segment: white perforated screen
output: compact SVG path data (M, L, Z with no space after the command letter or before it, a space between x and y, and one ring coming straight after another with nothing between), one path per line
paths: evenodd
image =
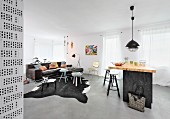
M23 119L23 1L21 0L0 0L0 119Z

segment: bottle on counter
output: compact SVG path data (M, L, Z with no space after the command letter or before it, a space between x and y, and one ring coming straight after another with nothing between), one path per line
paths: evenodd
M146 61L144 60L140 60L139 62L139 66L143 66L143 68L146 64Z

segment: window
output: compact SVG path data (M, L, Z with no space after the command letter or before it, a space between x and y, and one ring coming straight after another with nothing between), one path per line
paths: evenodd
M43 61L43 59L47 59L47 61L62 61L64 60L65 62L65 54L64 45L62 41L58 41L46 40L36 40L35 42L35 46L34 57L38 57L38 58L42 63Z
M118 62L122 61L122 56L121 49L120 36L118 35L111 34L107 34L103 39L103 59L102 64L103 62L102 67L102 75L104 75L106 67L107 68L109 67L107 66L113 65L112 62L115 63L113 62Z
M143 59L147 61L145 62L149 65L157 67L160 66L170 66L170 35L170 31L167 30L169 29L161 29L158 31L159 30L155 31L153 29L152 33L151 31L145 32L142 33L142 44L140 56L140 59Z
M156 84L164 86L170 86L170 47L170 28L166 27L166 28L157 29L147 30L143 30L141 34L142 37L142 41L140 54L140 58L146 60L146 64L156 68L156 74L155 72L153 83Z

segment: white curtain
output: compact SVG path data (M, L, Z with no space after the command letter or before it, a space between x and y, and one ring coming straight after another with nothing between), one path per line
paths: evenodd
M43 61L43 59L47 59L47 61L65 61L65 53L64 46L64 42L61 41L61 42L53 40L46 40L36 39L35 42L35 46L34 57L38 57L38 58L42 63Z
M65 51L64 44L63 42L59 42L61 43L53 41L53 61L66 61L65 55Z
M157 71L155 75L154 74L154 78L153 82L156 84L158 84L164 86L170 86L170 27L166 26L167 27L162 27L149 29L145 29L141 31L141 35L142 41L140 53L140 59L145 60L147 65L151 66L156 68Z
M108 67L108 66L112 66L113 64L111 63L120 62L122 61L121 48L120 35L118 34L107 33L104 37L103 40L103 51L102 66L102 73L103 77L105 73L105 69L109 68Z
M35 42L35 46L34 57L38 57L38 58L42 63L43 61L43 59L47 59L47 61L50 61L52 58L52 42L49 42L49 39L48 41L44 40L36 39Z

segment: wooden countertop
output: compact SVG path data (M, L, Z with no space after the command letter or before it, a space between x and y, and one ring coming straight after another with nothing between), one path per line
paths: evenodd
M153 68L145 66L137 66L127 65L125 64L121 66L110 66L107 68L112 69L116 69L123 70L132 71L143 72L156 73L156 70Z

